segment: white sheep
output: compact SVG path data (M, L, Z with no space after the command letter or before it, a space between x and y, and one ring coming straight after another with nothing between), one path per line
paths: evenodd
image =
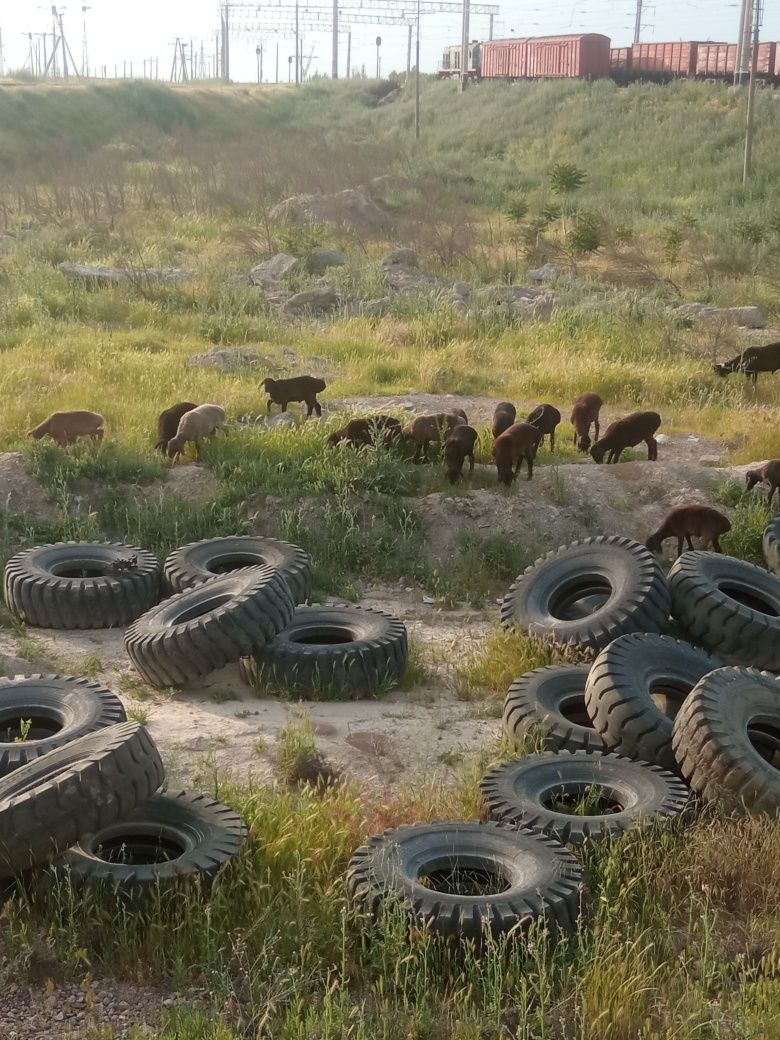
M168 443L167 452L170 459L175 463L187 442L194 442L196 450L196 456L200 458L200 445L202 440L212 434L217 430L224 428L226 415L225 410L219 406L211 403L207 403L192 409L184 414L179 423L176 434Z

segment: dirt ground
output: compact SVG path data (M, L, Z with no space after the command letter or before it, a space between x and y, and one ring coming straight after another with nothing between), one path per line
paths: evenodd
M129 664L120 631L56 632L31 629L20 661L18 636L9 629L0 630L0 646L5 674L34 671L77 671L88 658L100 681L119 692L132 715L146 721L164 754L171 786L189 784L197 774L202 780L215 769L244 777L273 775L280 732L304 715L311 720L320 752L347 775L392 786L414 776L447 775L455 763L499 734L498 705L464 702L455 695L452 665L477 647L499 615L497 603L476 611L464 605L448 610L418 589L385 586L368 589L362 602L395 613L406 622L429 676L421 686L373 700L343 703L291 703L260 697L242 682L236 665L211 675L203 682L168 696L143 686ZM468 480L452 492L438 492L412 500L428 524L431 557L445 565L464 534L508 536L527 548L530 559L569 541L594 534L619 534L644 539L673 505L709 499L716 483L745 469L706 468L697 461L704 455L720 456L724 446L713 440L674 434L660 445L660 462L633 461L615 466L599 466L578 462L537 467L532 483L521 479L510 491L497 488L469 490ZM478 424L489 422L495 401L484 398L458 398L417 394L396 398L351 399L343 404L353 412L408 407L416 412L464 407ZM19 510L45 515L49 509L35 481L23 472L19 454L0 455L0 500ZM213 476L197 465L174 468L166 480L137 491L144 497L173 492L204 501L214 489Z

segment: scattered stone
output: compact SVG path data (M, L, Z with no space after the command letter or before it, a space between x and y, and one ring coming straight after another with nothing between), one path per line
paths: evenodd
M132 267L120 268L73 263L65 261L58 264L59 271L67 277L87 279L103 284L116 284L121 282L174 284L186 281L189 277L188 272L177 268L136 268Z
M274 207L270 214L271 219L297 225L312 223L341 225L359 233L379 233L388 231L393 224L389 214L364 193L353 189L346 189L332 194L297 195L285 200Z
M223 349L213 347L207 353L191 356L186 362L187 367L213 367L224 373L229 373L254 369L258 367L262 359L258 353L250 348L242 347Z
M545 290L534 287L518 285L489 285L477 289L476 293L478 300L499 304L513 304L519 301L533 301L546 294Z
M407 267L419 267L419 255L414 249L407 247L401 247L393 251L385 256L382 261L382 267L386 269L395 265L401 265Z
M367 189L368 193L380 198L386 198L386 196L394 192L401 191L409 187L409 179L395 174L385 174L374 177L369 181Z
M253 267L249 274L249 280L250 284L261 288L272 287L281 279L293 271L299 264L299 260L291 255L281 252Z
M540 282L548 280L554 280L560 277L561 273L557 267L551 263L548 263L539 268L528 271L528 277L531 281Z
M718 468L722 466L722 457L714 455L705 455L700 457L699 462L700 465L705 467Z
M700 303L687 303L676 307L676 313L684 317L688 317L709 323L717 323L722 322L738 326L756 329L763 329L766 325L766 319L760 307L752 306L718 308Z
M392 103L398 99L401 95L401 90L400 87L390 91L377 101L377 107L381 107Z
M670 440L669 435L662 433L656 435L655 438L658 443L661 444L667 443Z
M342 313L346 316L380 317L387 313L390 305L390 301L389 296L377 299L364 301L360 300L349 300L344 303L342 307Z
M13 252L16 243L13 236L6 234L0 234L0 255L8 255Z
M321 274L330 267L344 266L347 262L347 257L344 253L337 250L317 249L310 253L307 259L307 268L310 273Z
M290 297L283 306L283 311L286 315L319 314L332 312L338 307L340 300L335 290L329 286L322 286L297 293Z
M282 428L290 428L296 425L295 421L291 413L285 411L268 418L266 423L267 429Z
M473 287L470 283L458 282L453 285L453 293L457 296L463 299L469 298L473 292Z

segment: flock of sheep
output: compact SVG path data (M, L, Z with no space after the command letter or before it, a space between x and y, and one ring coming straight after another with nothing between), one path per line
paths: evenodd
M393 416L379 414L353 419L327 439L330 446L414 445L414 463L425 460L430 443L442 443L445 474L453 485L461 478L466 459L472 472L474 468L474 452L479 436L461 408L450 412L418 416L405 425ZM657 459L658 443L655 437L662 419L655 411L638 411L609 424L602 437L599 418L603 401L597 393L585 392L575 400L570 418L576 446L598 462L617 463L624 450L645 442L650 462ZM554 452L556 429L561 420L561 412L551 404L540 404L523 420L518 421L516 407L509 402L498 403L492 421L493 453L499 482L509 486L517 477L524 461L531 481L535 455L547 435ZM203 440L225 427L226 415L222 406L182 401L163 411L158 418L158 439L155 447L175 463L188 443L194 444L197 457ZM674 508L647 542L649 548L659 552L665 539L676 537L679 556L685 543L692 549L692 537L702 538L702 547L720 552L719 537L731 529L728 517L708 506L696 504ZM83 436L99 443L104 433L104 419L99 413L80 410L54 413L27 434L37 440L47 435L64 448ZM283 379L264 379L260 386L268 393L267 411L275 404L285 411L291 402L306 404L307 416L323 414L316 395L326 389L325 380L307 375ZM768 503L770 507L776 490L780 507L780 459L774 459L746 473L748 489L761 482L769 486ZM590 428L594 427L595 441L591 443Z

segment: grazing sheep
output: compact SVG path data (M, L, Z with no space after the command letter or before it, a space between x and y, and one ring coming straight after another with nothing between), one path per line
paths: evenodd
M464 414L460 409L458 412L430 414L417 417L404 426L401 433L403 442L415 442L414 463L419 462L423 456L427 457L427 449L429 443L442 440L443 431L448 431L457 426L467 425Z
M327 442L331 446L336 446L342 442L356 448L374 445L378 443L387 448L401 437L401 423L396 417L380 414L362 418L355 418L349 421L346 426L330 435Z
M516 419L516 407L509 402L500 402L495 409L493 415L492 433L494 440L514 423Z
M738 355L725 363L713 365L713 369L719 376L724 377L732 373L740 371L756 385L759 373L773 373L780 369L780 341L768 345L757 347L748 347Z
M731 529L731 523L727 517L715 509L705 505L694 504L675 508L669 512L659 529L646 540L647 548L654 552L659 552L664 541L670 537L677 537L677 557L682 554L684 540L689 550L693 549L692 536L700 537L702 541L701 548L706 549L711 545L714 551L721 553L719 537Z
M648 445L648 461L657 461L657 443L653 435L662 423L658 413L650 411L642 411L633 413L610 424L603 437L596 441L591 450L591 456L598 463L602 463L607 452L607 463L617 463L624 449L637 445L643 441Z
M183 415L197 407L196 403L183 401L176 404L165 410L159 415L157 424L158 432L157 450L165 455L169 441L176 435L180 421Z
M768 485L769 489L767 501L767 506L771 508L773 498L776 490L778 495L778 507L780 507L780 459L773 459L754 469L747 471L746 476L746 484L748 489L752 489L757 484L762 482Z
M326 389L326 382L322 379L315 377L304 375L283 379L275 380L269 377L263 380L260 385L269 395L267 410L270 414L273 404L278 404L283 412L287 411L288 403L293 402L302 402L307 405L307 418L315 411L318 417L323 413L316 395Z
M53 413L41 423L26 434L29 438L40 439L47 435L63 448L74 442L81 437L89 437L96 442L103 440L104 430L104 417L98 413L85 410L73 410Z
M543 445L544 435L550 435L550 450L555 451L555 430L561 419L561 414L559 410L550 404L540 404L529 414L525 421L540 430L541 435L539 445Z
M542 434L538 428L525 422L520 422L512 425L493 442L493 456L496 463L499 481L509 486L518 475L523 459L527 460L528 480L532 480L533 462Z
M592 392L583 392L574 403L570 419L571 424L574 429L574 442L581 452L587 452L591 445L590 432L591 423L595 424L595 439L598 440L600 435L600 423L599 419L600 409L603 404L602 398L597 394Z
M201 441L218 430L224 428L225 420L225 410L216 404L206 403L188 411L182 417L178 426L176 436L169 441L167 448L168 457L175 463L187 442L195 443L196 457L200 458L200 449Z
M474 449L478 439L478 433L474 428L468 425L459 425L452 428L447 435L444 444L444 462L446 474L451 484L455 484L462 475L464 461L468 457L470 462L469 471L473 473L474 465Z

